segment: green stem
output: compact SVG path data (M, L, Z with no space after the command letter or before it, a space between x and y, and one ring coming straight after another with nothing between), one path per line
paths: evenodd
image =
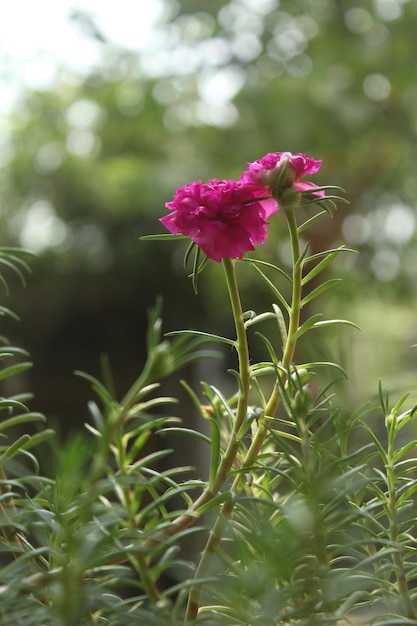
M208 491L204 492L199 500L205 497L209 499L215 495L228 477L236 457L240 443L239 434L246 418L248 408L250 384L250 368L249 353L246 330L243 319L240 298L235 271L235 263L231 259L225 258L223 264L236 331L239 373L239 389L238 402L235 421L226 450L220 463L211 487L212 496L208 497ZM220 518L218 518L214 525L197 569L195 579L197 580L218 543L221 537ZM186 623L196 618L199 610L201 590L200 585L191 588L185 618ZM222 515L229 515L234 507L231 501L222 507ZM196 501L195 506L199 503Z
M173 536L193 523L199 516L199 509L210 501L216 496L229 475L237 454L240 443L239 432L246 418L248 408L250 384L250 372L249 351L246 332L235 271L235 262L228 258L224 258L223 263L236 332L239 374L240 380L238 402L235 421L227 447L215 475L210 483L210 487L204 490L201 495L185 513L177 518L164 533L164 536Z
M243 318L239 292L237 282L235 271L235 262L228 258L224 258L223 263L233 315L237 339L237 345L240 385L236 419L232 433L236 436L240 429L247 415L249 397L250 381L250 370L249 351L246 330Z
M303 265L300 256L300 246L299 237L295 215L293 208L284 209L284 211L287 221L291 244L292 256L292 289L291 306L289 316L289 324L286 344L283 348L282 366L287 373L293 360L297 340L293 338L299 327L301 306L302 273ZM279 385L276 383L269 399L265 412L266 417L273 417L279 405L280 401ZM248 454L256 457L255 451L253 452L249 449ZM285 383L286 374L283 374L283 378L282 382ZM262 446L263 440L259 442ZM264 437L267 435L265 430ZM258 439L261 440L261 434ZM255 439L252 445L255 445Z
M391 415L393 422L390 426L388 437L387 462L386 467L388 491L387 507L389 520L389 539L391 545L397 545L400 541L397 502L397 479L395 471L396 459L395 439L396 431L396 415ZM395 550L392 556L395 574L397 581L399 594L402 601L405 616L413 621L416 616L410 594L404 562L404 555L403 550Z
M301 304L302 273L303 265L300 258L300 246L297 225L293 208L284 210L287 220L291 242L293 271L292 280L292 299L289 320L288 337L284 351L282 362L285 369L289 368L293 359L296 345L296 339L294 339L294 335L297 331L299 327Z
M284 209L287 220L290 237L292 253L292 293L287 340L283 350L283 355L282 362L285 372L288 371L293 359L297 340L293 338L299 327L301 306L302 272L303 266L300 257L300 245L297 225L295 217L294 209ZM265 440L268 431L266 421L261 421L259 425L242 465L244 467L249 467L253 465ZM276 383L270 397L265 410L265 417L273 417L280 403L279 385ZM238 489L244 474L242 471L236 478L232 488ZM283 373L283 378L287 375Z
M223 506L220 514L213 527L196 571L195 580L204 575L207 564L217 549L221 540L223 520L232 514L235 500L234 495L239 491L244 475L243 468L253 466L259 454L268 432L267 423L264 418L259 423L256 433L242 463L241 470L236 476L230 490L231 497ZM293 272L292 295L287 341L284 347L282 363L287 372L293 360L296 344L294 336L298 329L300 320L302 276L302 262L300 258L300 246L296 221L293 208L284 210L287 220L291 241ZM249 366L249 358L243 355L243 345L247 350L246 333L241 316L241 309L234 308L234 314L238 339L238 344L242 350L242 360L239 356L239 365L244 367L247 362ZM185 623L192 621L197 617L200 604L201 586L194 586L190 592L185 619ZM271 417L276 413L280 400L279 387L276 383L272 392L265 411L265 417ZM239 405L233 434L238 432L238 426L243 425L244 415L239 415ZM244 370L244 377L240 368L240 375L242 380L247 377L249 390L250 374L248 367L248 371ZM230 285L232 282L229 278L228 282L231 299ZM246 400L245 413L247 409L247 402ZM240 323L238 327L237 319Z

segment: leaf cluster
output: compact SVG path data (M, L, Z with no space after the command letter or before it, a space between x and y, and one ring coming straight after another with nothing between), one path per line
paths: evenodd
M246 329L273 322L274 340L259 332L268 357L250 366L252 397L246 419L236 433L234 423L243 381L239 372L231 370L237 389L229 398L217 386L202 383L203 403L187 382L182 383L201 419L209 423L210 435L183 426L176 414L177 399L160 394L160 380L198 359L217 355L205 346L210 342L238 350L237 341L200 331L170 333L163 338L160 301L149 314L146 363L136 381L120 400L116 396L110 370L104 362L102 380L80 373L95 393L86 430L62 445L53 437L53 465L45 477L39 469L39 445L54 436L50 430L37 428L45 419L27 408L27 395L1 398L0 501L0 622L24 625L126 624L177 625L183 622L187 598L198 585L204 590L197 623L225 624L296 625L337 624L357 610L378 609L375 625L417 624L415 588L417 575L415 550L417 478L413 430L416 408L404 409L405 396L392 407L381 389L378 415L382 415L385 434L376 433L369 420L370 406L349 415L336 405L335 380L321 383L316 371L321 368L339 375L341 369L330 363L288 364L280 358L290 332L291 307L271 276L277 275L292 286L295 279L270 263L247 259L274 298L270 313L244 312L242 320ZM210 455L207 479L196 477L193 468L172 463L166 441L175 434L207 447ZM310 256L306 247L294 264L303 270L301 288L307 287L344 248ZM202 539L214 530L219 538L208 570L194 577ZM4 342L1 358L12 362L0 371L4 382L27 367L14 361L25 354ZM26 258L17 251L5 250L0 255L19 276ZM314 315L299 325L297 338L322 325L340 323L340 319L326 322ZM275 381L281 407L273 414L268 413L271 380ZM236 449L236 460L222 477L221 471L231 449ZM315 289L300 299L303 307L323 291ZM259 453L252 458L250 450L261 432ZM29 424L35 433L13 434Z

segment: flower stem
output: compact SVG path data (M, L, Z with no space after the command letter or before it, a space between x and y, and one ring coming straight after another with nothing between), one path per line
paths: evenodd
M235 421L230 437L228 445L216 471L214 476L210 479L209 485L195 501L189 509L170 524L161 534L161 542L165 537L174 536L192 524L200 515L199 510L216 496L224 483L227 479L236 457L239 447L240 440L238 434L247 414L249 397L250 379L250 372L249 351L245 326L242 315L242 309L235 271L235 262L228 258L224 258L223 263L236 331L239 374L240 378L238 402ZM152 539L151 545L158 543L159 537Z
M242 315L242 309L235 271L235 262L228 258L224 258L223 263L236 332L239 373L239 391L236 415L228 445L218 468L211 490L214 496L228 477L236 457L240 445L239 433L247 415L250 389L250 368L249 353L246 330ZM220 516L216 521L211 532L196 572L195 580L197 580L206 567L208 561L215 550L221 538ZM197 617L200 602L201 588L198 584L191 588L185 618L185 623L189 622ZM222 516L229 516L233 508L233 497L222 508ZM234 491L232 485L231 494Z
M301 304L302 270L302 263L300 257L300 245L294 209L284 209L287 220L291 243L293 272L292 273L292 295L287 340L283 350L282 364L286 373L287 372L293 359L296 345L296 338L293 338L299 327ZM258 427L254 436L251 444L242 463L242 469L253 465L258 455L267 435L268 430L266 419L259 421ZM266 418L273 417L280 403L279 385L276 383L270 397L265 410L265 414ZM236 477L232 486L232 491L237 491L244 476L244 472L241 471ZM285 372L281 375L285 377Z
M283 349L283 355L282 359L283 371L281 375L281 383L285 383L286 377L294 357L295 348L297 343L297 338L294 336L300 325L301 297L301 291L303 272L303 266L300 254L300 240L298 235L297 222L295 218L294 209L288 208L283 210L287 219L288 229L290 235L292 258L292 285L291 304L288 327L287 340ZM266 436L266 429L265 424L260 424L257 432L247 453L248 466L252 464L258 453L263 443ZM279 383L276 382L265 409L265 417L273 417L280 403Z
M232 514L235 499L245 475L243 468L253 466L263 445L268 432L267 421L264 419L259 421L258 427L243 461L239 472L236 476L230 490L231 497L225 502L217 519L212 529L195 574L195 580L204 575L208 562L217 549L221 540L224 520ZM294 336L298 329L300 320L302 276L302 261L300 257L300 245L296 221L293 209L285 209L290 236L292 252L293 275L292 296L287 340L283 350L282 364L286 373L293 359L297 340ZM239 299L234 274L229 273L233 267L229 259L230 265L225 268L238 339L240 377L246 384L249 391L250 376L246 332L242 319ZM185 624L197 618L200 604L201 586L197 585L191 588L185 619ZM273 417L280 403L279 386L276 382L266 407L265 417ZM232 436L236 436L238 429L243 423L247 408L247 398L240 394L236 420ZM223 461L228 457L226 452Z
M300 256L300 245L297 225L293 208L284 210L287 220L291 243L292 255L292 264L293 268L292 277L293 281L292 288L292 299L289 320L288 337L284 351L282 362L285 369L287 370L291 364L294 355L296 344L296 340L294 336L299 327L301 304L302 270L302 264Z
M386 502L387 514L389 522L389 537L390 545L397 546L401 544L400 529L400 523L398 513L398 479L396 475L397 452L395 442L396 434L398 431L396 425L396 414L391 414L389 417L391 421L390 427L388 430L388 445L387 452L386 471L388 492ZM415 620L416 616L411 597L407 579L407 574L404 562L404 550L398 547L392 554L395 578L397 582L399 595L402 602L405 617L411 620Z
M250 381L250 368L249 353L246 330L242 314L242 310L235 270L235 262L228 258L224 258L223 263L228 289L233 315L237 339L237 347L240 385L235 424L234 424L232 436L236 437L247 415L249 397Z

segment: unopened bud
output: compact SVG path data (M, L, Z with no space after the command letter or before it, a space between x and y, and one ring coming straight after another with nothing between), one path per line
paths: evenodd
M294 408L300 417L306 417L311 409L313 402L313 396L307 384L301 388L303 389L297 391L294 398Z

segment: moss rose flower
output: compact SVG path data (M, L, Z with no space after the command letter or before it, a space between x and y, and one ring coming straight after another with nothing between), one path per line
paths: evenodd
M269 153L262 158L256 161L247 164L248 168L242 175L241 182L248 185L252 185L258 189L262 188L270 191L275 198L281 203L284 195L290 190L301 194L306 193L313 194L322 198L325 194L323 190L314 191L318 186L311 182L300 180L306 176L317 173L321 166L322 161L310 158L301 153L293 154L289 152L276 152L274 153Z
M254 243L263 243L267 235L267 218L278 210L277 202L268 196L266 200L264 190L255 189L253 185L248 185L232 180L213 180L208 183L197 181L177 189L174 200L165 204L171 213L159 219L172 234L180 233L191 238L193 242L199 246L208 258L219 262L224 258L241 258L246 251L254 250Z

